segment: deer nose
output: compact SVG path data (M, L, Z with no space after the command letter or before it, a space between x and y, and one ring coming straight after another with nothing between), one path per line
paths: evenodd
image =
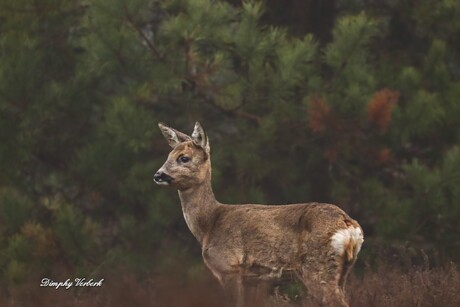
M161 174L161 172L156 172L153 177L154 182L155 181L159 181L161 177L162 172Z
M172 181L172 177L168 175L161 171L159 171L155 173L153 178L156 183L164 183L168 184Z

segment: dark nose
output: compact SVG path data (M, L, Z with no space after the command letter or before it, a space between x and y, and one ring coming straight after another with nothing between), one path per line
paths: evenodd
M161 172L156 172L154 175L153 179L155 180L153 181L158 181L160 180L163 173Z
M172 177L171 177L163 172L157 171L159 172L156 172L153 178L155 182L165 182L170 183L172 181Z

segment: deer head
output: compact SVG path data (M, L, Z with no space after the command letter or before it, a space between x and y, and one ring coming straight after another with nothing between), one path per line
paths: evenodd
M159 127L167 141L169 145L173 148L164 164L154 175L154 182L160 185L170 186L179 190L185 190L201 184L205 181L210 179L211 175L210 148L208 139L200 123L196 122L191 136L184 134L159 122Z

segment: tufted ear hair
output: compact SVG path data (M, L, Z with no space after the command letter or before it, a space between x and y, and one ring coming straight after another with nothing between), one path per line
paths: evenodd
M191 141L192 139L191 137L175 129L171 128L160 122L158 125L163 135L171 147L174 148L179 144L186 141Z
M204 149L208 154L210 153L210 149L209 140L203 128L199 122L196 122L195 124L193 133L191 138L194 144Z

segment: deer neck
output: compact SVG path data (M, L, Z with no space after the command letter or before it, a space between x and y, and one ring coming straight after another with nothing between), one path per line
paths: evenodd
M190 230L200 243L201 245L204 239L211 229L213 225L216 209L219 204L215 198L214 195L211 184L210 175L209 178L199 185L185 190L179 190L179 195L185 220Z

